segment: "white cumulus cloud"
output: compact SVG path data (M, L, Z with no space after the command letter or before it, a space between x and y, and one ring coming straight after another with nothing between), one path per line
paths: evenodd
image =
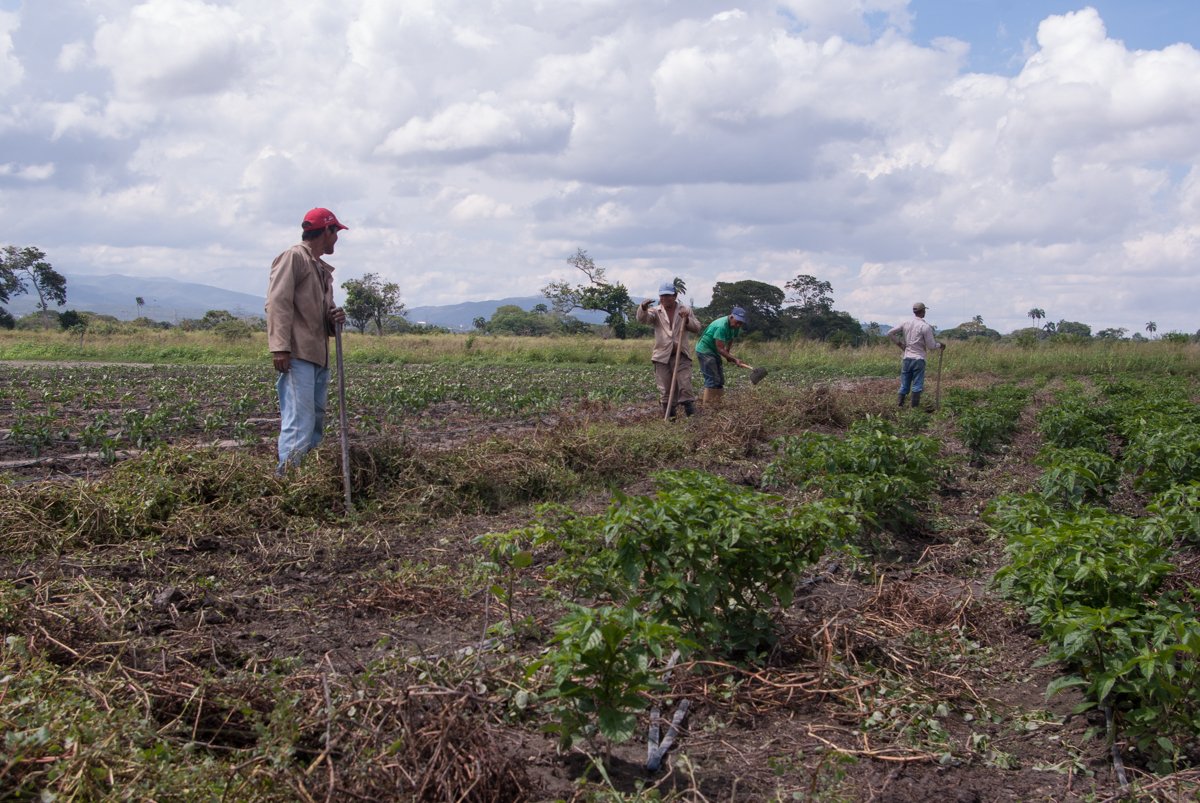
M390 133L378 150L383 154L397 156L420 154L459 154L480 157L500 152L529 153L562 148L569 134L572 120L570 111L552 103L520 103L510 106L501 105L498 98L491 97L468 103L456 103L428 118L414 118Z

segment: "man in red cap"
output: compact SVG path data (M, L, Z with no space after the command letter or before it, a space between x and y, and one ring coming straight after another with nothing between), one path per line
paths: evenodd
M287 467L298 463L306 453L317 446L322 439L329 381L329 352L328 339L345 320L344 311L335 305L333 295L333 268L321 258L334 253L340 230L348 229L326 208L314 208L305 215L302 224L302 242L284 251L272 263L267 293L266 310L268 344L278 376L277 385L281 415L277 473L282 474Z

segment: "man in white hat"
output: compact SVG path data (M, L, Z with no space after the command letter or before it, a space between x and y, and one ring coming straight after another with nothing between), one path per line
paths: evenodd
M636 319L639 323L653 327L655 340L651 357L664 416L676 417L675 405L681 405L689 417L695 413L695 396L692 386L692 364L687 333L699 333L702 327L690 309L677 301L677 289L672 281L660 285L658 306L651 308L652 299L644 300L636 310ZM672 384L675 388L672 401Z
M905 323L893 328L887 333L887 337L903 351L901 373L901 383L898 395L898 406L903 407L906 397L911 389L912 395L911 404L912 408L919 408L924 379L927 352L936 349L944 349L945 345L935 340L932 327L924 320L927 308L923 302L917 302L912 306L914 317Z

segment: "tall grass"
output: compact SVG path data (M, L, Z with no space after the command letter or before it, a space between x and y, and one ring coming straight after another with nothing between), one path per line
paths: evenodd
M986 373L1013 379L1087 375L1200 375L1200 345L1161 342L1095 341L1069 344L1044 341L1029 346L978 341L950 343L942 358L945 378ZM651 346L648 340L615 340L588 336L535 338L465 334L372 336L348 332L343 335L346 360L366 364L453 363L640 365L648 362ZM265 334L257 333L246 339L228 340L212 333L150 330L83 336L51 331L0 331L0 360L213 364L246 365L269 361ZM900 353L890 344L845 349L811 341L736 344L735 354L753 365L819 377L889 376L898 373ZM936 369L937 355L930 358L929 371Z
M1046 341L1029 346L981 341L949 342L941 357L943 374L947 378L984 374L1013 379L1090 375L1161 375L1200 376L1200 345L1151 342L1096 341L1079 343L1057 343ZM894 345L880 345L857 348L837 348L811 341L749 344L736 350L739 356L754 365L795 368L819 376L890 376L899 372L900 352ZM939 354L929 356L927 371L931 374L938 366Z

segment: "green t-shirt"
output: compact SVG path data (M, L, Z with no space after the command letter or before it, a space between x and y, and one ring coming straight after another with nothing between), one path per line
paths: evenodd
M697 343L695 348L698 353L704 353L714 355L719 355L714 341L720 340L730 347L740 331L732 326L730 316L727 315L717 319L707 326Z

